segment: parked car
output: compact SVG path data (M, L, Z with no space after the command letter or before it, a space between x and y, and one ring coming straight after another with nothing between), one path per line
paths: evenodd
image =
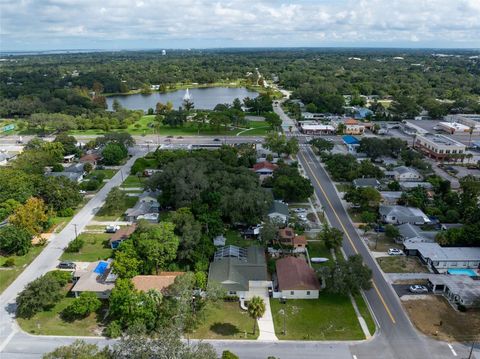
M108 233L116 233L120 228L120 226L118 225L107 225L105 229L105 232Z
M222 141L218 138L214 138L213 141L215 142L219 142Z
M428 288L424 286L420 285L413 285L409 287L409 291L413 293L428 293Z
M403 255L403 252L400 250L396 248L392 248L388 249L388 255L393 255L391 256L398 255Z
M296 213L303 213L307 212L305 208L295 208L292 210Z
M183 139L183 136L177 136L177 139Z
M57 267L60 269L76 269L76 264L72 262L68 261L63 261L59 263Z
M175 136L170 135L168 136L166 137L168 138L173 138Z

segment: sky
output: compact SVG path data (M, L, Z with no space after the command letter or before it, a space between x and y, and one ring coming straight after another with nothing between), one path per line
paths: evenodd
M188 48L251 47L379 47L480 48L480 0L306 0L294 1L272 0L236 0L224 1L188 0L0 0L0 51L19 51L69 49L153 49Z

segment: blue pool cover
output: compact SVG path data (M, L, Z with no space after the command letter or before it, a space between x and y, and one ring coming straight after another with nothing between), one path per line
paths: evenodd
M448 274L455 275L462 275L473 276L477 276L476 272L474 270L470 269L448 269Z
M108 262L102 261L100 261L94 270L95 273L101 274L101 275L105 273L105 272L108 267Z

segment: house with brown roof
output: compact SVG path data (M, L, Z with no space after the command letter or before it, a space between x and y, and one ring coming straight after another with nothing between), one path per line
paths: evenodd
M136 227L136 224L134 224L124 227L123 227L118 230L110 237L109 242L112 249L117 249L121 242L129 238L131 234L135 231Z
M278 234L278 242L282 245L292 247L297 252L304 251L307 245L307 241L305 236L297 236L292 228L287 227L282 229L279 229Z
M316 299L319 297L320 283L315 272L307 263L305 259L289 256L280 259L276 261L276 288L277 296L289 299Z
M132 278L132 282L135 288L140 291L146 292L150 290L156 290L164 294L168 287L174 283L176 277L185 273L183 272L161 272L157 275L138 275Z
M79 160L80 163L91 163L94 168L101 159L101 157L99 154L95 153L89 153L91 154L87 154L81 157Z
M273 175L273 173L278 167L278 166L267 161L262 161L264 162L259 162L254 165L253 167L253 171L259 175L262 176L269 176Z

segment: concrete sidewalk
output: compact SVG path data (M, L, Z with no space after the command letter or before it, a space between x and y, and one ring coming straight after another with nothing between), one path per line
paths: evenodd
M258 320L258 325L260 333L258 340L263 341L279 341L275 334L274 326L273 321L273 317L271 311L270 303L268 293L261 297L265 303L265 313L263 317Z

